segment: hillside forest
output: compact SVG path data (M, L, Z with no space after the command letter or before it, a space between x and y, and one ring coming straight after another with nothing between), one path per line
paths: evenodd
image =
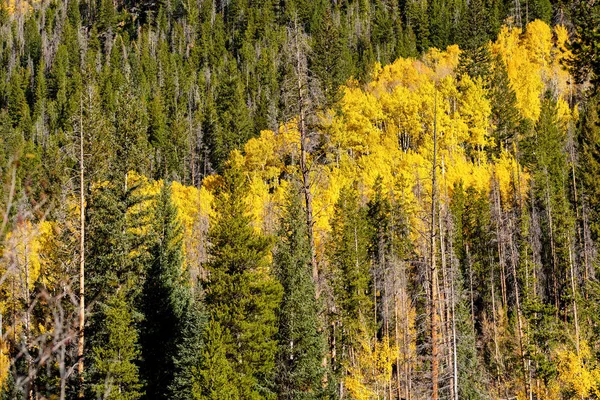
M0 399L226 400L600 399L600 1L590 0L0 0Z

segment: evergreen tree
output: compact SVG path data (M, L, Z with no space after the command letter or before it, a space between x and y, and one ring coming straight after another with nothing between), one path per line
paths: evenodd
M466 73L472 77L482 77L487 80L490 70L490 52L487 43L491 37L495 37L496 33L491 34L488 30L491 23L490 17L485 6L485 0L472 0L466 8L460 21L460 27L457 33L457 42L463 51L460 57L459 73Z
M600 210L600 187L596 184L600 176L600 127L599 110L600 104L599 97L596 96L589 99L583 107L578 128L578 144L579 150L578 175L587 205L590 207L591 215L589 219L594 240L600 239L600 226L599 222Z
M199 374L201 368L202 352L204 347L203 336L203 332L205 328L205 318L203 310L201 307L201 299L190 295L187 300L179 323L177 327L177 335L178 335L175 353L173 357L173 379L168 389L169 399L178 400L199 399L201 394L201 387L198 386Z
M523 139L521 148L523 149L523 162L534 171L532 184L534 196L534 207L542 212L540 219L543 233L540 253L544 274L541 278L546 282L542 286L545 292L543 295L554 305L556 312L560 312L569 293L569 273L571 245L570 238L574 237L574 221L569 201L569 168L565 151L566 133L557 118L557 103L548 93L542 105L541 115L533 133Z
M600 51L597 44L600 42L600 33L597 28L600 24L600 5L596 2L591 2L583 0L578 0L573 2L573 22L577 40L574 40L570 46L575 56L569 63L575 76L579 82L584 82L589 79L597 91L600 86Z
M193 369L198 367L197 361L200 357L200 338L202 334L198 306L191 294L190 282L183 265L182 238L182 228L177 218L177 211L171 199L171 186L165 182L157 200L153 226L154 242L149 251L150 261L143 290L141 309L144 315L141 338L143 364L142 373L146 383L146 396L151 399L165 399L184 398L193 392Z
M114 123L115 129L115 156L116 164L112 171L118 175L119 179L123 179L131 171L135 171L142 174L148 174L150 170L150 146L147 139L148 119L144 105L139 99L130 92L119 92L117 96L117 104Z
M278 339L279 345L277 360L277 391L279 399L322 399L322 381L324 374L322 363L324 355L324 342L318 330L318 314L315 289L311 269L311 256L299 189L298 185L291 185L287 198L274 257L274 262L277 276L283 288L283 298L278 310L279 328Z
M207 310L223 330L222 344L225 348L226 359L233 371L233 384L236 385L241 399L250 399L258 396L269 399L274 397L275 358L277 350L276 336L277 331L275 311L281 298L281 286L271 275L267 261L267 256L271 246L271 240L255 231L250 222L244 197L247 186L243 175L238 166L230 164L225 171L222 185L216 200L216 207L221 214L214 220L209 232L209 237L211 245L209 253L210 259L207 265L209 279L206 285L206 298Z
M92 347L92 357L93 367L99 379L94 379L93 387L94 397L113 400L135 400L141 398L143 391L139 377L137 361L139 356L138 335L134 324L133 311L127 301L127 287L123 286L109 298L102 310L104 330L97 341L103 345Z
M143 282L147 259L147 235L138 233L147 230L147 214L138 207L147 198L138 193L139 187L131 185L126 190L122 181L95 187L87 198L86 217L86 297L91 305L86 317L85 348L93 350L96 355L86 373L86 384L93 394L103 392L102 385L108 374L114 372L111 365L104 363L103 355L120 354L121 350L127 352L127 358L120 359L118 368L123 368L131 373L127 384L131 393L143 392L137 384L143 381L137 378L138 374L129 364L139 365L141 355L136 343L138 335L140 288ZM123 330L129 333L127 340L120 335ZM122 328L123 318L127 320L128 329Z
M339 354L338 365L332 366L339 370L340 366L344 364L352 349L358 349L360 345L359 340L360 335L366 332L367 337L372 337L375 330L374 322L371 316L373 312L372 282L370 272L369 239L371 235L367 218L366 208L360 206L358 195L354 189L346 187L342 192L335 208L332 223L332 234L328 245L329 249L328 257L332 266L334 296L339 315L332 318L339 318L339 323L345 328L337 333L336 343L340 347L335 351Z
M417 52L421 53L425 52L430 47L429 36L429 20L427 16L427 2L423 0L413 0L411 1L407 1L406 16L406 22L408 27L414 32Z
M489 97L492 104L492 113L491 118L494 125L494 130L492 135L495 140L495 146L494 153L498 154L501 149L511 150L512 145L516 144L517 137L520 126L520 116L517 107L517 102L516 95L510 84L504 61L498 56L493 63L493 70L490 81L490 92Z
M526 13L527 11L529 18L528 22L538 19L550 24L553 16L553 9L552 4L550 0L528 0Z
M252 125L250 121L250 116L246 104L242 82L240 80L238 69L233 59L226 63L223 79L219 84L217 91L216 102L216 110L218 117L218 129L212 131L209 137L209 143L212 150L211 157L211 163L218 171L222 170L231 150L240 149L245 142L252 137Z
M205 347L202 353L202 368L199 375L198 384L201 394L198 398L204 400L236 400L241 398L238 387L236 384L237 380L230 361L227 357L223 330L218 322L211 320L206 330L205 339Z
M431 46L440 49L444 49L450 44L451 26L451 15L450 17L451 10L447 1L441 0L432 0L428 2L429 30L429 39Z
M9 93L8 100L9 112L12 117L14 126L20 128L23 132L27 132L30 126L30 110L23 87L21 72L19 69L15 68L12 73L9 85Z
M347 45L339 29L333 20L332 10L328 8L324 16L315 33L313 50L310 57L311 67L322 86L324 94L329 106L339 99L339 88L349 76L348 66L351 60L347 51Z

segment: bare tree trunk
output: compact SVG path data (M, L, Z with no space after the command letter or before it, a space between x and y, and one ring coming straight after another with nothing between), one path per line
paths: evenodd
M25 245L24 254L24 289L25 311L25 327L24 332L26 356L25 356L27 365L28 375L28 385L27 398L31 400L34 398L33 384L34 380L34 373L33 358L31 354L32 347L31 342L30 322L31 318L30 313L30 296L31 296L29 288L29 254L28 245L30 238L24 238Z
M455 301L456 303L455 284L455 264L453 254L454 255L452 230L451 227L448 229L449 233L448 243L449 247L450 261L450 304L451 326L452 350L452 382L453 400L459 400L458 385L458 376L457 353L457 341L456 318Z
M522 313L519 288L518 284L517 271L516 267L518 260L511 234L509 244L511 252L511 262L513 277L513 282L515 293L515 299L517 311L517 319L518 333L520 356L522 363L525 387L525 392L531 400L533 394L532 394L529 370L529 361L525 355L524 330L523 328ZM511 229L510 222L509 223L509 230Z
M474 306L473 273L469 246L470 245L466 244L466 254L469 271L469 293L470 297L471 319L471 324L474 337L475 335L475 323Z
M308 232L311 257L312 270L313 280L316 284L318 280L318 271L315 248L313 220L313 209L312 194L310 190L310 169L307 163L308 142L309 140L308 136L306 101L307 101L305 93L306 85L302 78L304 74L304 69L302 65L302 51L300 47L300 34L297 19L294 20L295 50L296 85L298 101L298 111L300 139L300 170L302 178L302 189L304 196L306 212L306 221Z
M495 292L493 268L490 268L492 272L490 278L491 286L492 308L493 335L495 354L496 367L497 379L498 385L500 382L501 375L500 368L500 354L498 342L497 326L496 315Z
M452 343L452 332L451 323L452 319L450 301L450 291L449 272L447 266L447 255L445 229L443 222L448 222L445 220L446 216L445 204L440 198L439 203L439 216L438 220L439 232L439 239L441 262L442 284L442 289L439 300L441 329L442 335L441 342L445 346L444 350L446 355L446 365L453 366L453 347L448 343ZM454 385L450 385L451 398L454 398Z
M85 209L84 160L84 135L82 121L82 103L80 100L80 167L79 171L80 177L80 247L79 290L79 323L78 346L78 371L80 387L78 394L79 398L84 398L83 386L84 382L84 339L85 315Z
M434 98L433 151L431 209L430 251L430 306L431 352L431 372L432 400L439 400L439 353L438 340L439 318L436 304L438 296L437 289L438 284L437 279L437 273L435 243L435 232L436 226L435 222L436 210L436 186L437 150L437 89Z
M575 276L573 259L571 246L569 241L568 250L569 254L570 277L573 300L572 298L573 315L575 328L576 342L576 347L577 353L579 356L580 346L580 336L577 305L576 297L576 293Z

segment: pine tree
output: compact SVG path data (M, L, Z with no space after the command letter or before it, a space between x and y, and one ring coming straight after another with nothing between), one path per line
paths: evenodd
M316 293L311 270L311 256L303 210L301 203L299 185L292 185L289 190L279 233L279 238L274 256L274 262L276 273L284 293L281 304L278 309L279 329L278 337L279 347L277 359L277 391L279 399L322 399L322 381L324 374L322 363L324 355L324 342L318 328Z
M586 202L590 208L591 214L590 218L591 230L595 241L600 237L600 226L598 216L600 216L600 187L596 184L600 178L600 120L599 116L600 100L598 95L589 99L583 107L578 128L578 146L579 150L578 175Z
M142 387L139 377L137 361L139 356L138 335L134 323L131 306L126 299L128 289L124 286L111 296L102 309L104 330L99 340L103 344L92 348L92 367L95 371L98 379L94 379L93 387L94 397L113 400L135 400L141 398L143 394Z
M86 287L85 295L89 305L86 314L85 349L94 349L95 354L112 354L120 352L119 346L132 346L138 339L127 342L118 336L122 328L119 321L109 319L130 318L128 324L137 329L139 322L138 306L147 260L147 237L144 233L147 229L147 214L143 211L139 211L141 201L147 199L138 193L139 187L131 185L126 191L123 182L116 181L95 187L86 199L85 283ZM86 388L94 392L100 390L98 384L105 381L109 367L103 364L100 356L85 371ZM139 365L140 352L136 351L128 355L129 362ZM132 335L139 336L138 330L128 330ZM113 336L114 343L109 342Z
M205 347L202 353L202 368L199 375L197 386L200 388L201 394L198 398L202 400L236 400L241 398L237 384L236 376L233 370L231 362L227 357L224 333L219 323L211 319L206 330L205 339Z
M517 102L515 91L511 88L504 62L499 55L492 64L493 70L490 81L490 92L489 96L492 104L492 122L494 126L493 136L495 140L495 154L499 154L501 149L512 150L511 147L515 144L518 137L520 118L519 112L516 106Z
M339 335L336 339L338 359L332 367L341 372L340 368L345 364L352 350L360 347L359 338L363 333L370 337L375 334L374 316L374 308L372 290L372 281L370 273L369 240L371 235L367 218L366 208L360 206L358 195L354 189L346 187L342 192L334 210L328 256L331 265L333 277L332 283L336 307L339 311L331 317L344 328L337 331Z
M201 394L201 389L198 385L199 378L199 374L201 367L202 353L204 346L203 335L205 327L205 317L202 307L201 299L192 297L190 292L177 328L177 341L175 354L173 357L173 379L168 389L169 399L178 400L199 399Z
M553 9L552 4L550 0L528 0L527 5L527 11L529 18L528 22L538 19L550 24L553 16Z
M328 105L331 105L340 98L339 88L345 81L349 75L348 67L351 62L349 55L345 50L347 47L343 36L333 20L332 10L328 8L316 30L314 37L314 43L310 59L311 67L316 77L323 87L323 92Z
M425 52L430 47L429 36L429 20L427 16L427 2L422 0L413 0L407 1L406 16L406 21L407 25L414 32L417 52L421 53Z
M448 2L441 0L432 0L428 2L429 30L429 39L431 46L440 49L444 49L450 44L451 24L451 11Z
M600 86L600 51L597 45L600 40L600 33L597 28L600 24L600 6L596 3L583 0L578 0L573 2L573 22L577 40L574 40L570 46L575 56L569 63L573 74L579 82L584 82L589 78L596 92Z
M153 399L165 399L184 398L193 391L191 375L199 360L201 329L198 305L192 296L189 279L183 266L182 235L182 228L177 218L177 210L172 202L170 185L165 182L157 200L153 226L154 243L148 252L151 259L144 284L141 309L144 316L141 338L143 365L142 371L146 384L146 397Z
M113 171L117 173L119 180L125 178L130 171L135 171L142 174L149 173L151 157L150 148L147 137L148 121L148 117L143 103L135 96L130 92L119 92L117 96L117 104L114 123L115 127L115 160L117 161Z
M223 329L223 336L222 340L228 362L234 373L233 382L237 387L241 399L249 399L258 396L269 399L274 397L275 358L277 349L276 335L277 331L275 311L281 298L281 286L271 275L267 261L267 256L271 246L271 240L255 231L248 216L244 197L247 186L243 175L238 166L230 164L225 171L222 185L216 200L216 208L219 212L208 233L211 245L209 253L210 260L207 264L209 279L206 285L206 299L207 311Z
M233 59L226 63L223 79L219 84L217 89L216 104L216 110L218 118L218 129L212 132L212 135L208 137L211 150L211 163L218 171L222 170L230 152L236 149L240 149L245 142L253 136L249 112L246 103L243 85L241 81L236 63Z
M462 50L459 68L460 73L466 73L472 77L481 77L487 80L490 70L490 51L487 45L487 41L492 37L488 31L490 24L490 17L486 9L484 0L473 0L468 5L460 20L460 27L457 33L457 42Z
M16 68L13 71L9 84L8 107L9 114L13 121L14 126L27 133L31 123L30 110L23 88L22 78L20 69Z
M557 117L557 103L548 93L542 105L542 112L532 135L522 139L523 163L534 171L532 184L534 196L535 207L542 212L541 224L543 234L541 252L541 258L546 282L543 286L545 290L544 296L550 299L555 308L557 315L565 304L563 302L571 291L568 287L571 258L571 240L574 236L574 221L569 201L568 185L569 171L565 149L566 134Z

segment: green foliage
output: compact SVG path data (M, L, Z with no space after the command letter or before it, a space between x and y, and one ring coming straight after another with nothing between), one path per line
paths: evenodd
M324 355L324 340L319 331L318 306L316 299L315 285L312 278L311 256L305 219L305 212L302 208L299 187L291 184L287 197L279 233L279 238L274 256L274 265L276 274L283 289L283 297L278 310L279 329L278 334L277 377L277 391L279 399L322 399L322 381L325 373L322 363Z
M102 314L104 329L98 340L98 345L92 348L92 368L97 378L92 385L93 396L113 400L135 400L143 397L143 387L139 378L137 362L140 351L138 345L138 335L134 325L133 312L126 298L127 294L126 288L122 288L110 297L100 312Z
M516 107L517 101L515 91L511 88L505 64L502 59L498 57L493 63L493 71L490 81L490 97L492 104L492 122L495 128L493 133L495 149L494 149L496 155L501 148L512 150L511 147L516 144L520 125L520 115Z
M589 79L594 86L594 90L597 90L600 84L600 50L597 45L600 41L600 33L597 28L600 24L600 8L597 3L591 3L587 1L578 0L573 3L573 10L574 28L577 35L577 40L572 41L571 48L575 56L571 61L570 65L575 76L581 83Z
M332 10L328 8L317 28L314 38L313 53L311 58L312 68L316 76L322 84L326 100L328 105L332 105L340 97L339 88L346 81L349 76L348 67L350 63L350 55L347 50L347 44L339 28L333 20Z
M76 396L77 373L69 373L62 383L60 367L76 361L75 329L77 290L79 165L84 167L86 279L85 390L88 398L247 399L365 397L417 397L429 392L427 320L426 199L430 157L430 85L436 77L445 107L439 114L439 178L463 175L465 184L439 192L440 210L449 204L452 218L440 220L439 250L442 396L450 395L453 351L458 363L458 398L523 397L520 369L525 361L539 398L557 398L550 385L561 375L560 347L586 341L595 355L600 354L596 248L600 233L598 103L598 2L470 0L225 1L165 0L74 2L3 2L0 6L0 187L0 277L3 357L15 361L3 384L2 398L56 398ZM523 86L516 80L510 50L503 60L488 42L496 37L502 23L520 27L537 18L566 24L572 34L574 59L568 62L580 82L591 82L590 90L564 89L567 79L554 59L550 65L527 64L535 79ZM480 131L490 145L480 162L498 170L453 164L469 147L447 144L466 131L460 114L466 109L456 96L463 74L480 78L491 105L491 124ZM298 156L296 131L278 128L296 118L302 109L307 115L310 189L314 190L314 227L319 280L313 283L303 207L294 193L281 205L283 181L293 181ZM140 185L151 192L163 180L198 185L214 171L224 176L206 179L195 210L175 210L168 183L155 199L142 194ZM261 147L256 158L236 167L227 161L263 128L275 130L274 141L288 147ZM461 48L459 69L450 53L430 53L428 61L404 60L397 79L378 87L389 71L374 66L457 43ZM535 111L523 119L522 97L538 80L553 92L544 99L539 120ZM50 239L14 240L17 229L44 221L52 226ZM277 242L258 230L247 204L258 201L268 234L278 222ZM576 135L563 111L586 95ZM516 296L521 295L525 354L519 354ZM499 210L488 184L503 179ZM500 167L505 148L519 160L514 166ZM580 338L574 339L574 305L579 307ZM35 283L24 277L24 269L40 269ZM409 173L395 164L422 163ZM59 312L51 308L53 297L61 295ZM375 169L392 172L373 181ZM519 57L533 55L534 49L522 47ZM63 341L58 317L70 336ZM547 57L565 53L554 45ZM354 96L342 97L347 81ZM501 261L516 268L515 272L502 270ZM199 272L201 282L193 282L190 271ZM456 327L456 349L448 340ZM395 143L416 139L404 149ZM350 150L341 142L359 140ZM528 101L537 104L538 91Z
M218 322L211 320L207 327L205 337L205 347L202 353L202 366L197 384L201 391L201 395L197 398L204 400L232 400L241 399L237 384L237 378L232 367L232 365L227 356L223 330Z
M590 227L595 240L600 237L600 226L598 223L598 216L600 212L600 189L597 183L600 176L600 130L599 107L600 103L597 96L589 99L584 106L577 131L577 135L579 151L578 174L586 201L590 208L591 215L590 222Z
M370 336L375 329L373 322L367 315L372 315L374 309L370 268L369 240L371 233L367 218L367 208L360 206L358 194L355 189L347 187L343 190L335 207L330 241L328 245L328 257L331 264L333 277L332 282L336 305L340 311L337 317L345 328L343 332L339 332L336 341L340 347L340 352L343 358L339 362L343 364L346 352L341 351L344 347L358 349L360 336L363 330L362 326L366 324L366 333Z
M216 200L216 206L220 211L219 215L212 223L209 234L211 244L207 269L210 277L206 285L206 301L208 312L223 329L222 343L225 348L226 358L233 371L233 383L236 385L241 399L274 398L275 357L277 350L276 336L277 331L275 311L281 299L281 286L271 275L266 258L271 248L271 240L255 231L248 216L244 198L246 186L244 177L238 166L230 165L225 171L222 185Z
M164 184L158 197L152 229L154 243L149 250L150 261L143 289L141 310L144 316L140 341L142 347L143 367L141 371L146 383L146 395L153 399L166 399L185 398L193 393L193 374L198 367L201 345L201 323L198 305L192 296L189 278L183 265L182 238L182 228L177 218L177 211L171 199L170 184Z

